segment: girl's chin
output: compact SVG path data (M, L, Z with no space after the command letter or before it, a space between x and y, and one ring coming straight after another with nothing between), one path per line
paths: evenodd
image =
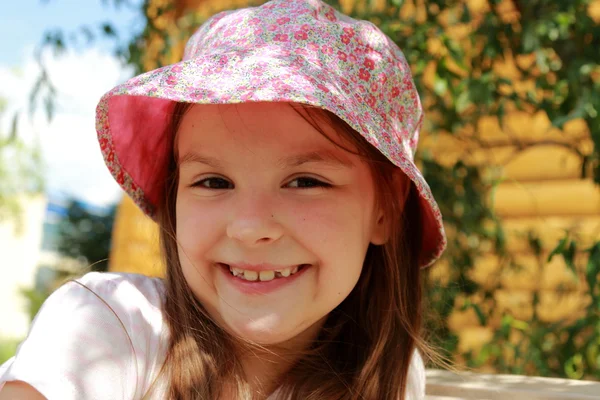
M304 347L305 344L315 339L325 320L325 317L312 324L307 327L301 327L297 325L291 326L285 326L276 318L268 316L264 316L253 320L235 321L228 321L227 329L231 334L244 340L264 346L275 346L280 345L287 348L291 348Z
M240 323L228 324L227 329L229 332L243 340L259 344L264 346L268 346L281 344L290 340L297 336L301 332L292 332L277 325L269 324L268 321L264 321L260 320L244 321L238 321Z

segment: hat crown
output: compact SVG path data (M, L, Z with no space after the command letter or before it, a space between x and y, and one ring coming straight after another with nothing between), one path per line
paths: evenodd
M378 28L368 21L356 20L340 13L329 5L319 0L273 0L261 6L221 12L208 19L189 40L186 46L183 59L188 60L202 55L209 49L223 53L252 53L258 56L298 56L324 69L324 73L335 78L340 88L361 102L369 105L373 112L359 117L368 119L381 118L412 160L417 146L422 117L422 106L411 75L410 68L401 50Z

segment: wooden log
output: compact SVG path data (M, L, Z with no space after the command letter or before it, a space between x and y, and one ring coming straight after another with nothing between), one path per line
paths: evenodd
M521 151L519 151L513 148L507 159L503 159L503 175L506 180L516 180L520 182L548 180L556 180L579 179L582 175L582 158L573 151L567 148L556 145L551 145L541 146L540 145ZM590 143L592 139L588 139Z
M501 217L517 217L562 216L583 216L594 217L600 215L600 188L591 180L558 180L556 181L534 182L518 183L508 182L499 185L493 197L493 209Z
M109 270L115 272L138 273L151 276L163 276L163 269L158 242L158 232L157 225L140 211L129 197L124 196L117 210L113 232L112 245L109 260Z
M552 144L548 145L538 145L521 150L517 146L505 145L488 148L470 146L446 135L441 135L436 140L435 144L429 144L425 151L430 151L436 161L447 167L451 167L459 160L469 165L486 166L497 166L501 168L503 178L509 180L516 180L521 182L557 179L561 180L570 179L580 179L582 175L582 159L576 152L564 146ZM591 145L591 139L587 138L585 144L587 148L588 141Z
M588 247L600 239L600 215L594 216L555 216L523 218L504 218L502 222L506 237L507 250L512 254L523 253L531 253L532 249L529 242L529 234L539 239L542 249L548 251L555 247L561 239L565 236L566 232L570 232L581 248Z
M574 270L570 268L562 257L558 256L554 257L548 262L548 252L544 252L539 258L533 254L521 254L513 256L514 262L510 264L493 254L485 254L476 260L475 266L468 276L482 286L490 289L501 287L511 290L520 290L533 291L537 290L558 291L584 291L588 288L581 274L588 261L588 254L581 252L576 254Z
M480 120L476 130L475 136L488 145L500 145L509 144L515 141L523 143L535 143L543 141L552 141L572 143L577 142L583 138L589 137L589 130L585 122L580 119L573 120L566 124L562 130L552 127L551 122L544 111L539 111L533 114L523 111L512 111L503 118L501 127L499 119L495 116L485 117Z

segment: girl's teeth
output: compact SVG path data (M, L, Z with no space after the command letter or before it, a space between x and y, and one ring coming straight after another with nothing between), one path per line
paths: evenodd
M261 271L259 272L239 269L230 266L229 268L233 276L249 281L270 281L276 278L286 278L298 272L300 266L296 266L292 268L286 268L282 270L277 270Z
M269 281L274 279L275 277L275 272L271 270L272 271L262 271L259 273L260 281Z
M243 272L244 279L248 280L249 281L256 281L258 278L259 274L255 271L247 271L247 270Z
M277 272L283 277L289 277L291 273L291 269L289 268L287 268L280 271L275 271Z

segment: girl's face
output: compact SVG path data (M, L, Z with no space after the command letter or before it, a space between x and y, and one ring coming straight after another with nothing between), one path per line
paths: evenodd
M177 236L182 270L191 289L213 318L229 332L264 345L277 344L315 334L328 314L346 298L358 281L369 242L380 244L386 241L381 211L375 209L374 185L368 166L356 156L337 147L313 127L287 103L244 103L236 105L197 105L192 107L182 120L176 141L179 169L176 209ZM322 126L331 139L340 140L331 127Z

